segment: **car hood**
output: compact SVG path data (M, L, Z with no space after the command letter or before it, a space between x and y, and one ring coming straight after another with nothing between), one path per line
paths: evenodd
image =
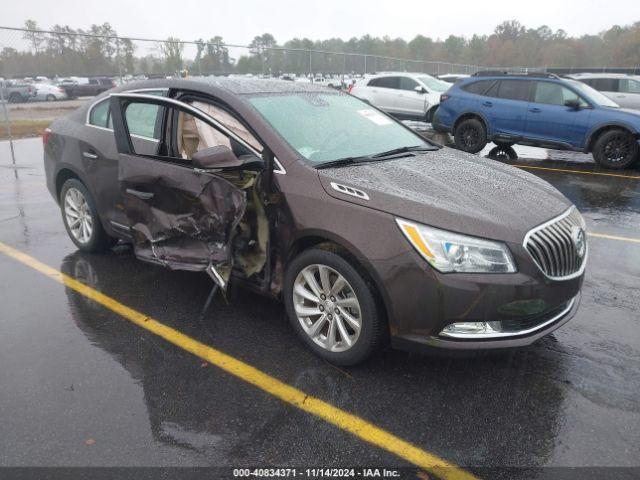
M320 180L328 195L350 202L389 213L396 216L456 232L510 242L521 243L529 230L562 213L571 206L571 202L547 182L518 168L445 147L437 151L425 152L412 157L405 157L392 160L317 170ZM332 183L362 190L368 198L361 198L336 190Z

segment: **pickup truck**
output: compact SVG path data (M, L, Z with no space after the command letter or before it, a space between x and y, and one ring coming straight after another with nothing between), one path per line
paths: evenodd
M4 80L0 79L0 87L2 90L2 98L11 103L25 102L36 95L36 88L32 85L9 80Z
M116 86L112 79L106 77L93 77L84 82L64 82L57 85L67 93L68 98L75 98L81 96L95 96Z

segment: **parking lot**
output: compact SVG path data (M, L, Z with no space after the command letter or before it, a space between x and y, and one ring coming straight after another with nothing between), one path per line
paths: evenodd
M16 141L17 167L12 167L7 142L0 142L0 296L2 331L0 338L0 432L0 459L3 466L352 466L387 466L433 472L443 478L530 478L539 467L558 467L538 474L556 478L563 472L582 478L637 478L640 437L640 296L640 170L604 171L582 156L561 156L541 150L520 150L516 166L547 180L574 202L586 218L589 234L589 260L579 314L561 329L526 349L468 358L426 356L387 350L357 368L341 369L319 360L295 338L280 304L245 291L232 291L228 303L218 296L203 319L200 315L212 283L205 275L168 271L139 262L125 244L104 255L80 254L66 235L57 206L46 189L39 138ZM611 467L571 471L559 467Z

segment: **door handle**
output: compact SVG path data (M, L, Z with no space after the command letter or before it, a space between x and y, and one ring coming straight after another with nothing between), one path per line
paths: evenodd
M91 151L83 151L82 154L82 156L88 159L97 159L98 157L99 156Z
M127 188L125 192L136 197L142 200L148 200L154 197L154 193L141 191L133 189Z
M541 111L541 109L536 107L532 108L530 108L529 111L533 113L540 113Z
M481 104L484 106L488 107L492 107L493 105L493 103L489 101L485 101Z

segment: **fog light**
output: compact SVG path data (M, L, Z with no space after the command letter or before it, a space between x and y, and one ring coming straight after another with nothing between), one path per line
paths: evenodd
M449 336L459 338L466 336L489 334L502 332L500 322L456 322L449 325L439 333L444 336Z

